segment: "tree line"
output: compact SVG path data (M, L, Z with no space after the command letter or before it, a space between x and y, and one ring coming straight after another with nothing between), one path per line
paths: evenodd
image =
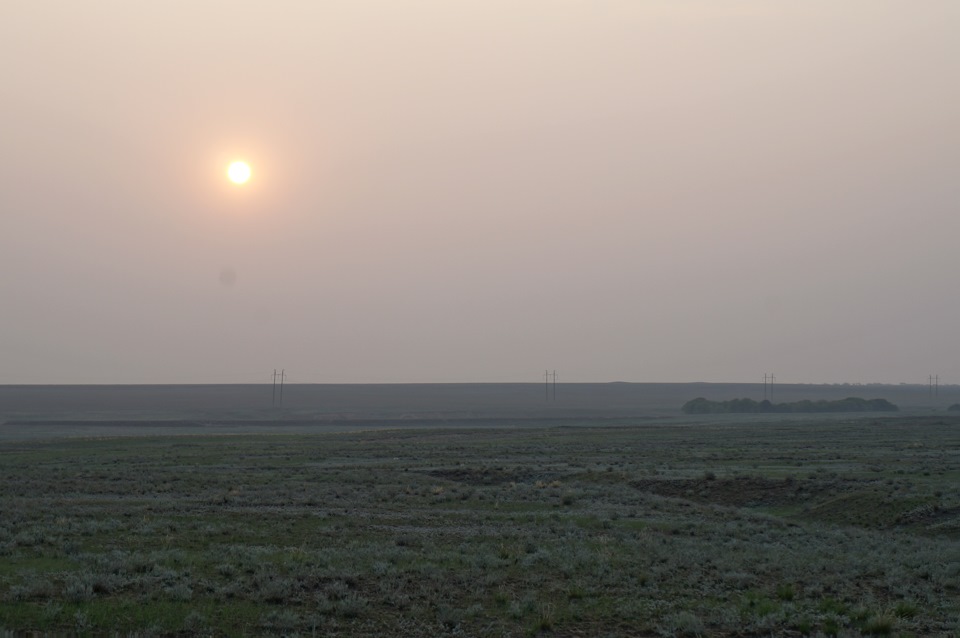
M866 399L855 397L829 401L825 400L812 401L806 400L774 404L768 400L758 401L747 398L734 399L725 401L713 401L700 397L684 403L681 409L685 414L722 414L745 413L807 413L840 412L896 411L900 408L884 399Z

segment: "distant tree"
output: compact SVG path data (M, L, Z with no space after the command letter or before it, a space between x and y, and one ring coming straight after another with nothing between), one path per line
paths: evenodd
M689 414L705 414L716 413L718 406L716 402L712 402L702 397L698 397L685 403L682 409L683 412Z

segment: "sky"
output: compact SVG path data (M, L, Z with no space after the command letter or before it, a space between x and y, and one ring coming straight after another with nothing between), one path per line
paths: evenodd
M960 250L960 4L954 0L472 0L206 1L6 0L0 11L0 383L259 383L285 368L290 382L538 382L548 368L562 381L755 381L772 372L780 383L927 382L960 383ZM228 182L225 168L236 158L249 162L253 176L243 187Z

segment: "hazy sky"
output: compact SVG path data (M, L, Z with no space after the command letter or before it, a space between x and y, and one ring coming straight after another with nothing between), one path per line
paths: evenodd
M617 0L87 1L5 0L0 15L0 383L266 382L277 367L299 382L537 381L547 367L567 381L758 381L770 371L782 382L925 382L929 373L960 383L960 3L955 0ZM251 163L254 179L241 188L226 181L226 165L238 157Z

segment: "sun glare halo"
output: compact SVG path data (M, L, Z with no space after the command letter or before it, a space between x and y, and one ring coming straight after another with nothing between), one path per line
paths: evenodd
M228 179L236 184L241 185L247 182L251 176L251 168L246 162L240 161L235 161L230 164L227 170Z

